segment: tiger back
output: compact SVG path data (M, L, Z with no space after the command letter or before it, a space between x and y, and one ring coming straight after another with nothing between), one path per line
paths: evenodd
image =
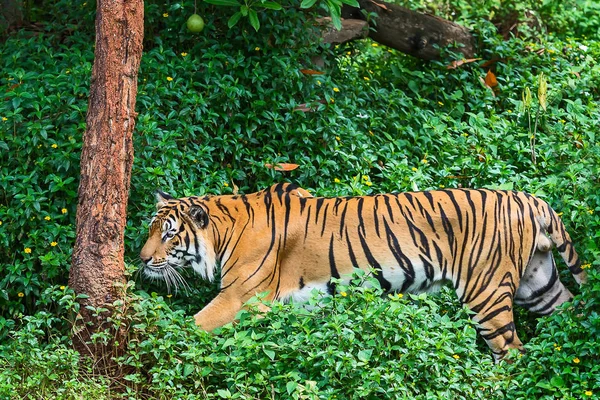
M312 197L302 189L290 184L279 184L258 193L236 196L191 197L179 199L160 197L158 212L151 226L149 238L141 253L148 275L158 277L169 269L176 271L189 265L203 276L212 280L220 264L221 292L194 317L200 328L210 330L232 321L245 302L257 293L268 292L267 299L305 301L314 289L334 294L331 278L349 279L356 269L373 270L383 290L415 293L432 290L449 281L462 302L473 310L478 329L498 360L511 348L524 349L514 329L513 302L538 313L546 315L573 296L559 280L551 249L555 244L579 284L585 281L585 272L561 220L547 203L526 193L480 189L459 189L352 197Z

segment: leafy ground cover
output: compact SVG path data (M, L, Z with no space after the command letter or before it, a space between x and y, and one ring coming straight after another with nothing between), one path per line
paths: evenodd
M593 1L504 2L488 1L476 7L460 0L434 3L413 1L410 6L456 20L476 31L481 45L480 59L452 69L452 53L439 62L425 63L368 41L332 48L320 45L308 15L295 11L293 1L280 10L259 14L261 29L257 34L243 18L231 31L224 26L232 12L203 4L198 8L207 25L199 36L186 32L185 21L193 11L193 2L146 2L146 44L140 72L134 164L126 241L128 261L134 269L153 208L153 192L157 187L174 195L250 192L282 180L294 182L319 195L353 195L445 187L488 187L525 190L549 201L561 214L591 274L590 284L580 291L566 272L562 277L578 295L571 306L542 320L520 312L517 327L529 353L510 364L494 365L485 345L478 339L466 312L448 290L437 296L381 298L377 292L351 287L309 309L277 304L264 320L244 316L238 325L225 327L216 336L198 332L189 318L214 294L215 288L190 276L193 290L171 296L161 287L142 281L133 282L114 322L128 327L126 349L119 359L120 371L111 379L95 376L90 365L70 349L69 336L76 303L66 283L73 241L79 155L93 55L93 3L59 3L31 13L42 22L35 31L25 29L6 38L0 48L0 161L0 398L417 398L513 398L595 398L600 392L599 342L600 190L599 102L600 73L599 10ZM264 166L282 163L298 164L294 171L278 171ZM544 108L537 93L544 78L548 84ZM310 62L317 55L326 62L321 69ZM322 75L302 73L303 69L320 69ZM111 331L96 340L116 340ZM519 30L502 36L516 22Z

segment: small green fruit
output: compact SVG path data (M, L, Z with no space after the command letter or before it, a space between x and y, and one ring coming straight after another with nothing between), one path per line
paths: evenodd
M203 18L196 14L193 14L188 18L187 23L187 27L190 32L195 33L201 33L204 28L205 24Z

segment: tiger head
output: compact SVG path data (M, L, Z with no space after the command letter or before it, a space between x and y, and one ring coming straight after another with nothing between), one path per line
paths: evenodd
M214 279L215 263L215 254L214 247L210 241L208 228L210 221L207 209L198 198L188 198L176 199L160 191L157 194L157 212L150 224L149 236L140 253L140 257L144 264L144 275L154 279L163 279L169 289L171 285L176 288L180 286L187 286L179 271L191 265L194 271L210 281Z

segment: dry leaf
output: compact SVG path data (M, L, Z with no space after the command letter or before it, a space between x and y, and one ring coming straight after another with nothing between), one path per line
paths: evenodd
M488 70L488 71L485 78L485 85L493 89L495 87L498 85L496 78L496 76L490 71L492 70Z
M465 64L471 63L482 59L480 58L475 58L471 59L465 59L452 61L452 63L445 68L449 69L455 69Z
M318 106L316 105L310 107L308 103L302 103L293 109L293 111L309 112L313 112L317 111ZM318 101L314 103L327 104L326 101L322 100L318 100Z
M495 94L493 89L489 86L487 84L485 80L485 79L480 76L479 75L479 79L481 83L485 88L489 89L494 97L495 97Z
M496 58L487 61L480 65L481 68L484 68L489 67L494 64L498 62L502 62L511 58Z
M299 165L291 163L281 163L274 165L267 163L265 163L265 167L276 170L277 171L291 171L296 169L300 166Z
M326 73L320 71L309 69L301 69L300 72L306 75L322 75Z
M372 0L371 0L371 4L372 3L377 6L384 10L388 11L387 5L386 7L384 4L378 3Z
M232 179L231 183L232 181L232 189L233 195L238 195L239 193L239 188Z

